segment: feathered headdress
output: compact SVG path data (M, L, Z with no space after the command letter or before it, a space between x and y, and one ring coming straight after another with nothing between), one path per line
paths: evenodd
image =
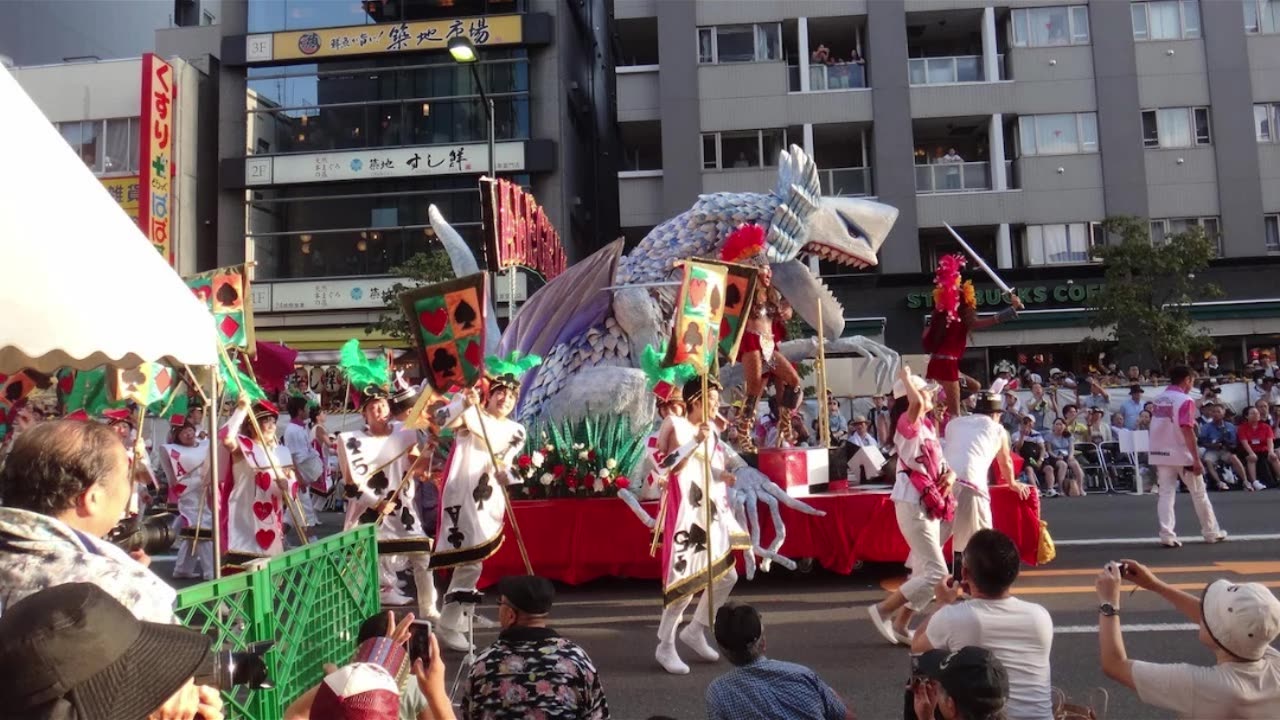
M526 372L541 364L542 360L539 356L531 354L523 355L518 351L513 351L507 357L489 356L485 358L485 373L490 385L490 390L500 386L519 390L521 379Z
M697 374L697 369L686 363L665 367L661 366L666 355L666 342L656 349L651 345L646 345L641 357L641 368L648 380L648 386L661 403L680 401L682 397L682 385Z
M350 382L351 386L357 389L367 398L387 398L390 381L388 362L387 357L381 356L370 361L360 349L359 340L353 338L345 343L341 349L339 364L340 369Z
M943 313L950 323L959 320L958 310L962 303L967 306L975 306L975 296L972 283L968 281L961 283L961 272L968 263L962 254L951 254L941 257L935 272L933 297L935 311Z
M767 262L765 255L766 242L764 228L752 223L738 227L728 235L721 249L720 256L721 261L746 264L763 264Z

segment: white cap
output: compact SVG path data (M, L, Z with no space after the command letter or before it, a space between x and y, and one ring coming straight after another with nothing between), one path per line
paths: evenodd
M1235 584L1220 578L1207 586L1201 600L1202 614L1207 632L1219 646L1242 660L1253 661L1261 659L1270 644L1280 632L1280 603L1270 590L1260 583Z
M929 392L936 391L937 386L927 381L923 378L917 375L911 374L910 379L912 386L921 392ZM906 397L906 386L901 379L897 379L893 386L893 394L894 398Z

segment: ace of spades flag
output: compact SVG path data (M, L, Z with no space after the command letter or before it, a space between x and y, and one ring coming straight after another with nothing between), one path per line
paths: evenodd
M725 310L726 291L729 267L723 263L699 260L683 261L683 279L676 300L676 317L665 363L669 366L687 362L697 369L699 374L706 373L715 363L723 314Z
M470 386L482 376L485 339L485 315L488 305L488 274L477 273L465 277L421 287L400 295L400 303L418 353L419 362L431 387L442 394L457 386Z

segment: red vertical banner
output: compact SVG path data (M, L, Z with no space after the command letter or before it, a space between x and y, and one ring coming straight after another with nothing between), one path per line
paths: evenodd
M170 265L174 265L173 223L175 171L176 167L173 150L176 85L172 66L152 53L146 53L142 59L142 101L140 114L138 223L140 228L158 251Z

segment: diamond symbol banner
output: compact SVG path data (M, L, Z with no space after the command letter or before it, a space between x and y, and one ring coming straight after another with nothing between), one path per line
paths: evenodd
M221 340L225 346L238 348L253 356L256 351L253 329L250 284L246 265L236 265L184 278L187 285L200 300L205 303L213 317Z

